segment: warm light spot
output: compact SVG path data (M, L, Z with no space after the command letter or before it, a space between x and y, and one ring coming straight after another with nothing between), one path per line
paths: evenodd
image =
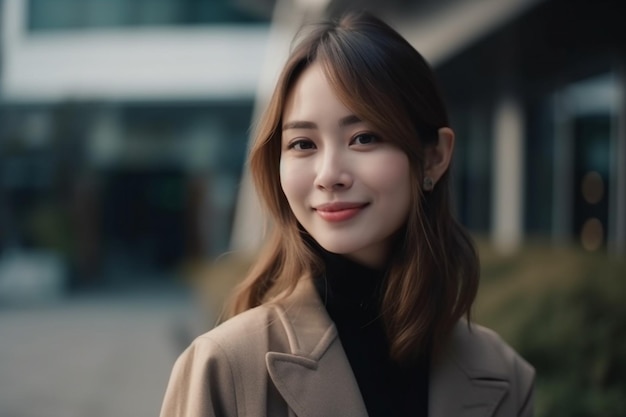
M604 193L604 183L602 178L600 174L594 171L590 171L583 177L581 185L581 190L583 197L587 203L591 204L595 204L601 201L603 197Z
M583 225L580 237L583 248L589 251L594 251L600 248L602 244L604 236L604 232L602 223L596 218L590 218Z

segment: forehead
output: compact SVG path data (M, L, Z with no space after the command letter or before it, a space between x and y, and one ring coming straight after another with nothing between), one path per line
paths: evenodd
M329 117L333 116L340 117L352 112L348 107L343 104L327 77L322 65L318 62L314 62L302 71L293 84L287 94L285 104L283 111L283 119L288 120L292 118L311 117Z

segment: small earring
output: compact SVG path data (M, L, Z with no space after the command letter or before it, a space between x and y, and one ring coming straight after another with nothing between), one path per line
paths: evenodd
M426 191L432 191L434 187L434 183L431 177L426 176L424 179L423 184L423 190Z

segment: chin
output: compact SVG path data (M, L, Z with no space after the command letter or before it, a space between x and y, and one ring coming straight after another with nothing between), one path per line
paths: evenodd
M338 242L337 240L325 241L321 239L319 240L315 239L321 247L327 251L338 255L342 255L347 256L351 254L359 251L363 249L363 245L355 245L354 242Z

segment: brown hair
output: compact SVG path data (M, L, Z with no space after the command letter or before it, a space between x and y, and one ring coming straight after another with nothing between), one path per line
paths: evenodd
M445 173L431 192L422 191L424 148L438 143L438 128L448 127L448 116L432 71L426 61L409 43L387 24L366 13L349 13L338 20L321 23L297 42L283 70L265 113L259 122L249 161L251 173L260 196L273 221L269 239L246 279L238 287L230 313L236 314L258 305L285 290L292 290L301 276L321 274L323 267L321 260L306 242L307 233L299 225L288 204L280 183L279 170L282 118L286 98L297 77L313 62L321 63L330 83L346 106L403 150L409 157L412 176L412 207L404 229L396 241L387 275L381 309L394 360L400 362L411 361L421 352L437 353L453 327L462 316L469 313L477 291L479 272L477 256L470 237L454 219L451 212L449 190L449 173Z

